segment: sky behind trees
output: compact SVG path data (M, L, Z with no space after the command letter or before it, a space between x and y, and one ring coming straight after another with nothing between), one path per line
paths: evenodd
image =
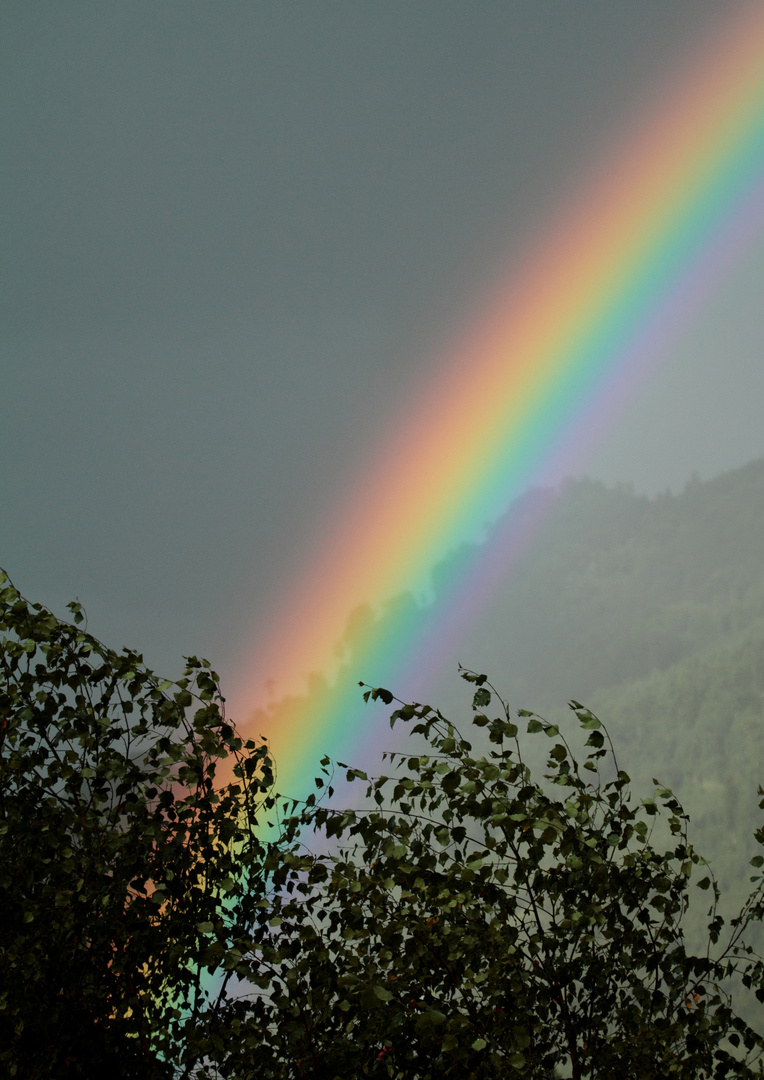
M370 433L383 431L424 369L437 370L438 349L463 323L499 268L534 235L595 157L651 101L657 85L725 13L717 3L610 0L444 4L431 2L243 3L24 4L14 0L3 9L0 64L3 158L2 325L4 424L1 559L22 591L59 609L76 594L88 609L94 634L144 649L148 662L173 673L181 652L209 654L224 675L254 610L273 596L344 484ZM589 475L649 492L681 488L694 470L705 478L760 456L764 372L760 310L764 241L760 239L587 461Z

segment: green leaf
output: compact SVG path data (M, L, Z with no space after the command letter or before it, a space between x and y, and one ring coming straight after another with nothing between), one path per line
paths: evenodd
M600 720L593 714L587 710L583 709L579 709L578 716L580 721L580 725L584 730L597 729L602 727Z
M420 1016L417 1021L417 1027L422 1027L439 1026L447 1021L447 1017L444 1013L437 1009L431 1008L427 1008Z

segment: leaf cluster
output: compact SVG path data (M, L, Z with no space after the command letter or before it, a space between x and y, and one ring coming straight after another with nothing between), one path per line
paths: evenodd
M586 745L577 754L557 727L526 711L516 721L482 674L462 673L475 686L471 740L482 741L481 752L435 709L401 702L390 723L406 722L427 743L427 753L394 756L394 773L375 777L346 766L348 780L366 782L367 809L341 810L310 800L297 817L303 835L312 830L334 845L329 855L306 854L282 870L278 934L242 960L246 977L260 991L237 1015L245 1044L232 1041L225 1064L231 1076L250 1076L255 1046L262 1075L277 1077L382 1077L433 1080L437 1077L581 1077L704 1078L760 1075L761 1038L736 1015L726 986L736 972L762 993L762 962L743 944L743 930L762 914L758 883L748 907L727 931L716 909L717 888L687 837L687 816L670 790L658 787L651 798L634 801L601 722L576 701L571 704ZM682 929L691 878L698 871L700 889L712 889L708 951L698 956L687 950ZM549 740L546 773L535 780L521 753L523 735ZM365 697L393 702L389 690L368 688Z
M188 1030L222 998L203 981L204 968L225 970L232 946L262 881L265 848L254 833L255 813L271 799L272 768L266 747L242 740L225 718L217 677L206 662L189 657L183 677L174 683L157 679L135 651L111 651L86 631L80 604L70 604L73 623L62 622L41 606L24 600L3 573L0 584L0 1069L12 1076L94 1076L106 1069L114 1076L170 1076L167 1062L188 1056Z

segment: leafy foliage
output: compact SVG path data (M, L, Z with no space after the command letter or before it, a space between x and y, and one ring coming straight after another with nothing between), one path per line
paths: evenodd
M265 1075L276 1077L378 1076L433 1080L437 1077L592 1077L689 1078L758 1076L762 1039L737 1016L724 986L736 972L764 1000L762 963L743 942L743 932L762 915L761 885L727 932L717 909L717 889L687 837L687 817L670 791L659 788L652 797L635 804L601 722L576 702L572 706L587 740L583 765L557 727L528 712L520 714L527 734L549 740L548 771L541 782L534 780L521 754L520 728L501 699L498 716L485 712L497 697L484 676L463 673L475 685L473 726L488 735L486 753L477 753L456 727L426 705L401 705L391 722L408 721L430 749L402 760L399 775L371 778L349 767L347 779L367 781L367 810L340 810L310 803L299 816L301 829L311 828L340 846L333 854L308 856L282 869L278 934L267 955L271 976L263 971L261 945L243 962L249 979L263 991L238 1017ZM712 889L708 951L696 956L686 949L682 929L692 873L701 867L700 889ZM232 1042L226 1064L233 1076L253 1076L251 1052ZM365 696L390 701L390 691L369 688Z
M751 895L729 926L718 912L719 888L689 839L687 814L668 788L636 802L601 721L575 701L572 731L523 710L515 719L484 675L464 671L474 696L470 739L429 705L398 703L385 688L366 688L365 697L397 705L390 724L407 724L420 749L392 757L389 775L372 776L324 758L314 794L301 803L277 797L267 747L240 738L225 717L216 674L193 657L178 683L159 682L134 652L111 652L83 629L80 605L70 605L76 626L23 599L3 575L0 712L0 1062L10 1076L217 1077L280 1080L374 1077L406 1080L638 1076L698 1080L760 1076L764 1039L740 1017L729 991L737 978L764 1002L764 962L746 942L764 913L759 855ZM709 900L706 948L694 953L682 931L693 878ZM366 792L350 809L337 807L332 777L339 767ZM535 743L545 748L546 770L537 777L529 765Z
M81 628L84 616L78 603L70 606L76 625L61 622L39 605L29 605L3 574L0 578L1 681L0 688L0 1069L22 1077L116 1076L167 1076L199 1017L219 1006L226 988L214 995L203 985L203 967L230 969L233 943L254 903L268 853L254 833L255 813L273 781L266 748L241 740L224 717L217 678L205 662L192 658L178 683L160 682L133 651L112 652ZM214 784L223 761L235 775L228 783Z

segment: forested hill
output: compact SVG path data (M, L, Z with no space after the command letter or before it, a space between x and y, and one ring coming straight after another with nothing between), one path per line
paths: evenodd
M764 459L710 481L690 483L683 493L650 499L634 495L625 487L611 489L591 481L568 481L556 493L545 493L552 503L535 543L511 569L506 582L469 640L470 659L510 680L509 693L528 707L544 709L569 698L589 699L593 693L666 670L685 658L695 656L755 624L764 614Z
M692 481L681 494L647 498L589 481L568 481L557 491L531 496L549 500L545 524L532 548L516 563L468 642L462 661L487 672L516 705L555 715L570 697L584 702L606 722L635 781L642 785L655 775L680 793L696 825L695 836L724 876L739 877L753 851L752 827L761 823L756 800L757 785L764 782L764 463L763 459L707 482Z

